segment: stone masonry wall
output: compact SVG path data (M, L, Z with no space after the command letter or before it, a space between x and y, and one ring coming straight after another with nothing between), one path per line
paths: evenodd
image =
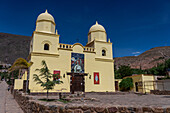
M86 106L61 106L57 105L49 106L42 105L38 103L37 103L29 97L18 91L14 90L14 97L22 109L25 113L144 113L170 113L170 108L164 108L156 107L158 108L146 107L137 108L135 107L118 107L114 106L106 108L101 106L102 107Z
M170 95L170 91L162 90L164 91L156 90L151 90L150 94L151 92L151 94L160 95Z

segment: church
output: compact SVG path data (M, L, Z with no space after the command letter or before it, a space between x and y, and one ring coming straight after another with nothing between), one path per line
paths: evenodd
M33 76L35 74L39 74L34 70L42 68L41 63L44 59L51 73L60 75L59 81L60 80L64 82L61 84L56 84L53 90L49 91L53 93L58 92L72 92L76 91L85 92L115 92L114 73L114 63L112 51L112 43L108 40L105 28L97 22L90 28L87 37L88 43L84 46L80 43L69 44L59 43L60 36L57 31L55 27L56 27L55 21L52 15L47 12L46 9L45 13L41 13L38 17L36 21L36 27L33 33L30 45L30 50L28 58L29 58L29 62L33 62L32 66L29 69L28 76L29 80L29 84L28 88L30 89L30 93L41 93L46 92L41 86L34 81Z

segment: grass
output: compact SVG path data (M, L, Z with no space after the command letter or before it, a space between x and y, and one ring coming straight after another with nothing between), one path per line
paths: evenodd
M39 99L37 100L48 102L52 102L56 100L57 99L50 99L42 98L44 99Z
M62 99L58 99L58 101L65 103L66 103L70 102Z
M57 99L50 99L42 98L44 99L39 99L37 100L48 102L52 102L56 101L56 100ZM69 101L61 99L58 99L57 101L59 101L65 103L65 104L69 102Z

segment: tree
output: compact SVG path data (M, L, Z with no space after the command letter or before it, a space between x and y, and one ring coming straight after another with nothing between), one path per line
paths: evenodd
M144 70L138 69L132 69L132 74L145 74Z
M132 70L130 66L121 65L118 70L115 70L115 74L116 78L121 79L124 77L129 76L133 75L132 74Z
M44 88L42 89L47 91L47 99L48 101L48 96L49 90L52 90L54 88L55 84L59 84L64 82L60 81L57 74L51 74L49 69L48 68L48 67L45 61L43 59L42 64L43 67L41 69L37 69L34 71L38 71L40 74L39 75L35 74L33 76L34 81L38 83L35 84L39 84ZM58 78L56 79L58 80L50 80L54 77Z
M133 79L131 78L126 78L122 80L119 84L120 90L123 91L129 91L132 87L133 89Z
M11 67L11 68L8 69L9 72L13 72L15 70L19 70L19 74L18 78L20 78L21 70L22 69L28 69L33 63L32 62L28 63L25 59L21 58L18 58Z

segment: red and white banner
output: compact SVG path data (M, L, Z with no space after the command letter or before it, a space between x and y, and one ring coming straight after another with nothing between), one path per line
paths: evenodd
M99 72L94 72L94 84L99 84L99 79L100 81L99 76Z
M53 76L53 80L57 80L60 79L60 71L56 70L54 70L53 74L56 74L58 76Z

